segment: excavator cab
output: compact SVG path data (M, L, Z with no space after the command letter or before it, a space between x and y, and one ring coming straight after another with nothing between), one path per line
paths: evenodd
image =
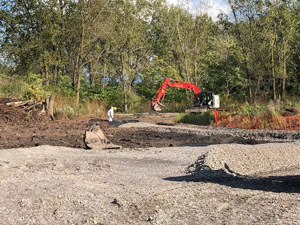
M198 94L199 96L199 106L208 106L208 107L212 105L213 99L213 93L211 92L202 92Z
M202 92L198 94L199 101L198 106L206 106L207 108L211 108L216 109L220 107L219 96L214 94L213 92Z
M219 96L214 94L213 92L207 92L203 91L205 92L201 92L196 95L195 96L196 101L194 102L194 106L195 107L184 110L187 112L191 112L195 113L200 112L204 112L210 109L218 109L220 106L219 100Z

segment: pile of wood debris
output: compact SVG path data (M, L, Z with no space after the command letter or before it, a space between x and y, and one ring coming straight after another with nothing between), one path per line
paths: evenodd
M50 117L53 121L54 119L54 105L55 97L56 96L52 95L48 98L46 98L44 102L40 102L33 100L19 101L11 100L13 101L6 102L6 106L17 108L20 110L27 112L31 111L32 110L40 110L40 114L46 115Z

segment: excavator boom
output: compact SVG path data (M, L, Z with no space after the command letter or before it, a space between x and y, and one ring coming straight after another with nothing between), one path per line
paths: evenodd
M172 79L171 78L167 78L160 87L157 91L155 96L152 100L151 106L154 111L161 111L160 105L164 106L163 105L163 104L159 102L162 100L164 100L165 95L168 88L168 87L172 87L186 89L192 90L194 93L195 98L198 102L199 98L200 90L196 85L190 83Z

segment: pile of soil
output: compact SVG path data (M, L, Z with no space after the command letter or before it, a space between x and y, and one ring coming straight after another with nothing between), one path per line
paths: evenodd
M10 102L14 99L8 98L3 98L1 99L0 100L0 124L7 123L23 123L21 122L26 121L30 120L30 119L27 114L23 111L17 109L6 105L6 103Z
M30 112L26 112L21 109L5 105L8 102L15 101L15 99L7 98L2 98L0 101L0 130L2 131L0 134L0 149L5 148L28 147L43 145L48 145L72 147L81 148L85 147L83 139L84 131L88 125L86 121L52 121L44 116L39 115L39 110Z
M54 121L56 122L48 121L44 121L39 123L31 121L26 124L1 124L0 129L4 131L0 135L0 149L3 148L29 147L43 145L64 146L68 147L83 148L85 147L83 140L83 134L85 129L87 125L86 121Z

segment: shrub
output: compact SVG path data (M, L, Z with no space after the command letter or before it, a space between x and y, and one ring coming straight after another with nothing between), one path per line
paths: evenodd
M41 75L30 73L28 76L27 81L28 89L24 96L26 99L30 99L34 100L43 101L45 98L50 96L50 93L46 91L45 90L43 86L42 80L40 76Z
M209 112L205 112L203 113L185 113L181 114L176 118L176 122L181 123L185 123L199 125L212 125L214 122L214 118L213 113Z
M26 82L25 82L21 79L17 77L12 77L14 78L1 78L6 82L1 82L0 91L4 96L13 96L19 98L23 98L28 91L29 88Z
M250 116L254 116L263 114L267 111L267 107L262 105L260 105L256 103L250 104L246 101L242 106L241 104L241 114L243 115Z

